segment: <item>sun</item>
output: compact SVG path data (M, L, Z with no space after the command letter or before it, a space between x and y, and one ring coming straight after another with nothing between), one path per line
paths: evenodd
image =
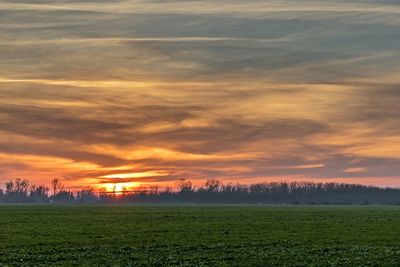
M123 191L128 190L128 191L131 190L136 187L140 185L139 184L135 182L130 182L126 183L112 183L104 184L103 186L107 192L114 192L117 194L121 194Z

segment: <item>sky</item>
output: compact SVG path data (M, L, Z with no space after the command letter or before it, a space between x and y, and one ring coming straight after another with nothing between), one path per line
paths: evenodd
M151 0L0 0L0 185L12 178L23 177L37 184L48 183L56 176L71 189L120 183L130 186L145 185L172 185L180 178L187 178L197 182L216 177L226 182L243 183L281 181L334 181L383 186L400 186L400 5L397 0L251 0L189 0L173 1Z

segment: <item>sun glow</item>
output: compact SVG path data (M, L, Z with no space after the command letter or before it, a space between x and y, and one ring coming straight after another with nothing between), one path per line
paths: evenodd
M130 182L126 183L109 183L99 186L105 189L105 191L109 193L122 194L126 191L130 191L139 186L141 184L134 182Z

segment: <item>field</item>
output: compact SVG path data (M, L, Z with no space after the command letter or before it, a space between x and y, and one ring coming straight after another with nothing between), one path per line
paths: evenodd
M0 266L46 266L50 265L71 266L115 266L172 265L195 266L217 265L228 266L353 266L400 265L400 207L340 206L146 206L44 206L0 206Z

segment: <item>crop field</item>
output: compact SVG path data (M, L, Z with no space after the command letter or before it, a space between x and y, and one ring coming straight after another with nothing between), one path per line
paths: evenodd
M400 207L344 206L52 206L48 205L14 206L0 206L0 266L156 266L169 265L192 266L353 266L392 266L400 264Z

